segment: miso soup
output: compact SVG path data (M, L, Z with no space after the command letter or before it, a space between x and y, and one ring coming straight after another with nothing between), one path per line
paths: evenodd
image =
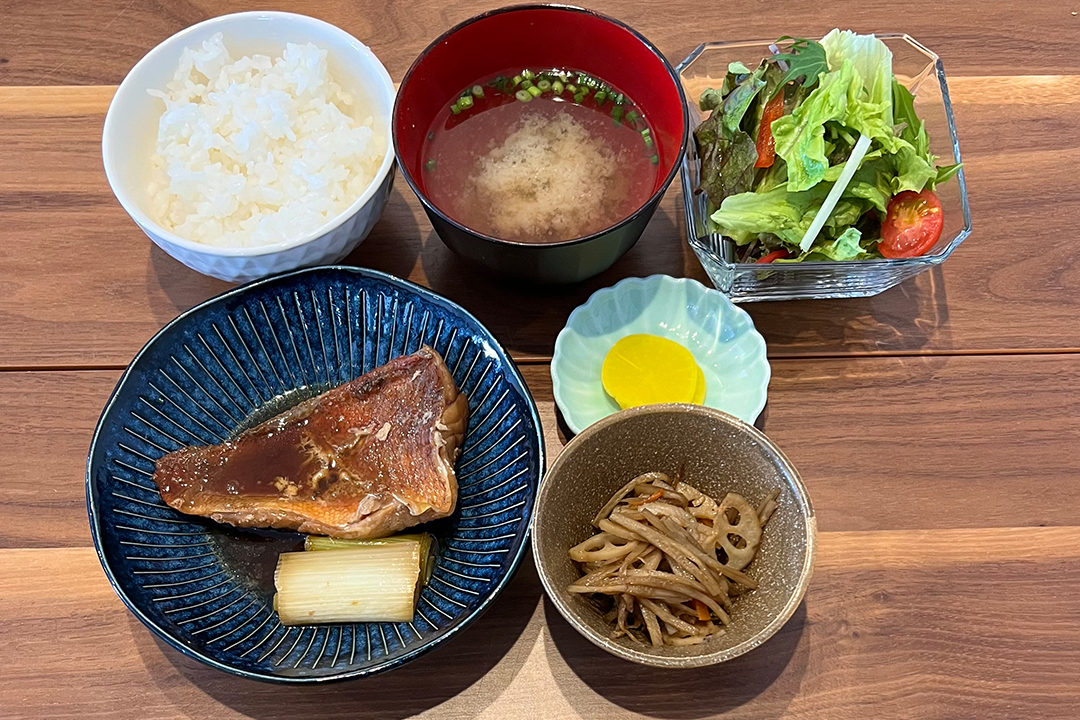
M506 72L484 79L462 92L457 100L436 117L423 149L422 185L428 197L442 211L465 227L499 239L533 243L559 242L593 234L618 223L642 206L656 189L659 159L647 120L627 96L597 78L570 69L535 71L525 70Z

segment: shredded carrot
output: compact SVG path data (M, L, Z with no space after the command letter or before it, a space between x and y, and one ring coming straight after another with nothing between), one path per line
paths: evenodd
M710 613L708 608L702 601L695 599L692 601L697 614L698 620L705 622L710 619Z
M636 498L631 500L629 504L634 505L641 505L645 504L659 500L663 497L663 490L659 490L651 496L647 498Z

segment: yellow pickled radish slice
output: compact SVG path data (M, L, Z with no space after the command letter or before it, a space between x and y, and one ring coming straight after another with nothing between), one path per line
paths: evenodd
M697 371L697 384L694 397L692 401L695 404L703 404L707 391L707 385L705 376L699 365Z
M625 336L615 344L604 359L601 375L604 389L623 409L643 405L673 402L694 402L700 391L703 397L704 378L691 353L681 345L669 339L647 334Z

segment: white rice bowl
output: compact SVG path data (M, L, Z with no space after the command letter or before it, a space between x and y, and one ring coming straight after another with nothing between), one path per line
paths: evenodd
M351 96L330 76L326 50L311 44L287 44L282 57L274 58L259 54L233 59L218 32L199 46L184 48L175 74L164 90L146 91L164 102L165 110L160 118L149 186L150 213L154 220L180 237L207 245L236 248L273 245L302 238L346 210L373 183L383 162L387 146L386 129L377 126L365 98Z

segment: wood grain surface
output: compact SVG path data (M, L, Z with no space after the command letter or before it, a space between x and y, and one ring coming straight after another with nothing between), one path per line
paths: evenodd
M275 687L231 677L181 656L153 638L121 605L98 568L92 549L0 550L0 658L6 671L0 689L6 718L89 717L291 720L442 718L524 719L705 718L957 719L1072 718L1080 700L1080 584L1080 528L1003 528L992 530L960 530L822 533L814 580L802 607L773 640L747 655L718 667L676 672L636 666L607 655L577 634L544 598L534 567L528 559L499 602L460 638L401 669L381 677L318 688ZM1002 596L1001 588L1020 577L1028 591Z
M828 531L970 528L1015 526L1080 525L1080 485L1075 480L1080 461L1080 366L1070 354L1023 356L866 358L774 361L769 404L758 423L799 468L816 505L819 527ZM0 512L0 548L82 546L89 544L84 488L85 457L98 416L120 374L116 371L0 373ZM557 422L548 365L530 365L522 369L541 412L550 462L567 439L567 430Z
M125 364L152 334L178 314L230 286L192 272L153 247L108 190L100 158L101 125L115 86L146 51L172 33L211 16L255 7L243 0L101 0L46 2L0 1L0 384L0 718L106 720L518 719L574 718L904 720L1076 720L1080 706L1080 298L1080 113L1080 2L993 0L798 3L788 0L710 7L684 0L597 0L592 6L632 24L676 62L702 41L820 34L835 26L908 32L940 54L947 69L970 194L974 233L944 266L872 299L745 305L768 342L773 372L768 405L758 423L799 467L815 503L821 532L815 579L795 616L769 644L724 666L687 672L650 670L611 658L576 634L545 600L530 557L495 606L458 640L401 669L378 678L316 688L284 688L244 681L202 666L165 646L124 609L100 569L87 527L84 485L86 455L97 419ZM399 182L384 217L347 263L384 270L436 289L475 313L514 354L538 403L550 457L568 440L553 400L547 360L568 313L596 290L626 277L659 273L707 279L686 244L680 189L673 185L639 244L607 273L576 287L524 288L481 275L443 247L408 188ZM296 10L338 24L370 45L397 80L424 46L449 26L489 7L474 0L313 0L303 3L273 1L258 8Z
M1032 91L1019 77L954 77L952 91L970 191L975 232L943 266L874 298L848 300L755 304L747 306L775 357L1023 351L1055 352L1080 350L1080 296L1071 290L1080 284L1080 243L1075 242L1075 218L1080 215L1080 176L1073 169L1080 161L1079 81L1073 76L1040 76L1033 83L1038 103L1015 102ZM228 288L227 284L192 272L150 243L113 198L100 163L101 126L110 96L108 88L33 88L9 88L0 95L0 118L7 132L0 142L0 224L7 240L0 248L0 367L61 366L122 367L159 327L180 312ZM520 360L546 360L568 313L596 290L626 277L661 273L707 279L686 242L680 187L674 183L639 243L611 269L594 279L572 287L526 288L486 276L450 252L434 234L415 196L400 182L384 215L369 237L344 263L384 270L434 288L476 314ZM119 258L102 273L101 258ZM50 263L46 281L38 270Z
M815 38L835 27L852 27L865 32L906 31L942 56L950 72L969 75L1075 74L1080 68L1075 45L1080 19L1070 14L1079 8L1068 2L1026 2L974 0L941 3L930 0L910 0L901 7L888 0L865 0L856 4L837 2L815 4L812 12L793 0L776 0L708 10L692 0L665 0L662 5L642 0L596 0L587 6L625 21L649 38L674 63L684 58L699 42L773 38L786 33ZM336 24L371 46L395 78L401 77L420 50L451 26L498 4L464 0L416 0L406 3L389 0L310 0L301 4L279 0L252 4L243 0L187 0L169 3L150 0L94 0L89 4L1 0L0 5L0 85L116 85L147 50L184 27L220 14L255 9L301 12Z
M747 305L773 357L1080 350L1080 298L1068 289L1080 285L1080 245L1074 241L1075 219L1080 213L1080 175L1071 170L1080 160L1080 84L1074 76L1042 76L1031 82L1038 103L1017 103L1033 90L1022 77L954 77L953 92L976 232L942 267L874 298ZM16 87L0 93L0 118L6 129L0 154L0 222L6 241L0 248L0 367L61 366L122 367L162 323L229 286L189 270L150 243L111 195L100 160L100 132L110 96L108 88ZM414 195L401 183L373 234L344 262L390 272L431 287L475 313L519 359L547 359L569 312L598 289L630 276L661 272L708 281L686 242L680 190L675 182L641 240L617 265L589 282L569 287L527 288L488 277L454 255L438 240ZM100 258L122 258L100 273Z

